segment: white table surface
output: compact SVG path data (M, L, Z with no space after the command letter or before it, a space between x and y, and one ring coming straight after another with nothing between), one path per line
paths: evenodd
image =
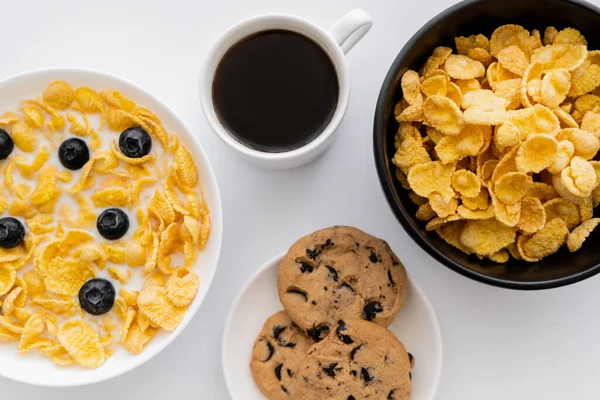
M221 370L221 339L226 316L236 294L256 268L305 233L333 224L352 224L387 240L426 292L436 310L442 328L444 365L436 399L486 400L523 399L600 399L600 275L569 287L541 292L518 292L491 287L467 279L441 266L411 241L395 219L384 198L376 174L372 153L372 127L374 106L384 74L402 46L419 27L455 0L182 0L110 0L96 1L68 0L1 0L0 47L0 78L29 70L55 66L87 67L115 74L142 86L169 104L200 138L219 179L225 215L225 233L220 265L211 289L195 320L170 347L141 368L108 382L80 388L51 389L26 386L0 378L0 398L8 400L207 399L229 399ZM241 19L261 13L284 12L300 15L326 27L354 7L362 7L374 17L374 29L348 54L352 81L352 96L339 140L329 152L311 165L285 172L259 171L235 157L214 135L203 118L197 94L197 82L201 63L210 44L229 26Z

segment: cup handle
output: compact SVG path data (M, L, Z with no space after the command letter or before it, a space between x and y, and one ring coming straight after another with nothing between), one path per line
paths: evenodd
M329 29L329 33L341 48L344 53L346 54L353 48L355 44L363 38L365 34L369 31L373 24L371 16L363 10L358 8L351 11L344 16Z

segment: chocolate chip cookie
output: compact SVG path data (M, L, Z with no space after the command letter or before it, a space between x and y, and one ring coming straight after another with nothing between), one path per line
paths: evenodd
M308 349L314 342L303 334L299 328L291 321L285 311L280 311L269 318L265 323L254 345L250 367L255 382L264 395L270 400L289 399L293 396L293 387L292 382L297 372L299 361L304 358Z
M360 319L340 320L326 338L312 346L308 351L307 356L300 360L297 376L292 383L295 395L304 400L318 400L322 399L341 400L375 399L404 400L409 399L411 388L410 372L411 368L411 360L403 345L392 332L376 324Z
M317 231L298 240L290 249L280 264L278 272L278 290L280 299L291 319L313 339L317 341L325 337L340 319L359 318L387 327L403 305L408 286L405 268L391 250L386 242L352 227L336 226Z

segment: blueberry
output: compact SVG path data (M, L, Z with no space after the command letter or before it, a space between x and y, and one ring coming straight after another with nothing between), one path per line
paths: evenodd
M79 301L82 308L88 313L92 315L101 315L110 311L114 304L116 292L114 287L110 281L100 278L93 278L85 283L79 291Z
M135 158L140 158L149 154L152 147L152 141L148 132L140 127L133 127L127 129L120 134L119 139L119 147L122 153L128 157Z
M102 212L98 217L96 226L99 233L105 238L111 240L121 239L127 232L130 225L129 219L126 213L120 209L116 208L109 208Z
M14 148L14 143L8 132L3 129L0 129L0 159L5 159L10 155Z
M0 247L5 248L13 248L19 245L24 241L25 235L25 229L22 223L18 220L12 217L5 217L0 219Z
M90 159L90 154L86 143L82 140L78 138L71 138L62 142L58 150L59 160L64 167L71 170L77 170L82 168Z

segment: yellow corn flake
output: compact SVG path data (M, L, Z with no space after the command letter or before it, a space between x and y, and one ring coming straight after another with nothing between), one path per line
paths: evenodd
M574 252L580 249L585 241L592 232L600 223L600 218L593 218L585 221L580 225L574 229L568 236L567 242L567 246L570 252Z
M495 216L494 208L489 206L485 209L473 210L463 205L459 205L457 209L457 213L462 219L467 220L484 220L492 218Z
M77 363L86 368L96 368L103 364L105 360L105 352L104 348L100 342L100 339L97 333L91 325L83 321L70 321L64 324L60 329L57 336L59 342Z
M35 151L39 145L39 134L35 132L32 128L23 122L19 122L13 123L11 131L11 136L14 142L15 146L19 148L22 152L30 153Z
M570 71L573 71L585 63L587 52L586 46L582 45L560 44L552 44L536 49L531 56L531 62L540 61L542 62L542 70L547 71L564 68Z
M150 255L147 259L146 263L144 267L144 273L146 274L152 272L156 266L158 261L159 253L160 238L156 231L152 231L152 243Z
M563 219L559 218L555 218L546 223L542 229L538 230L535 234L530 237L525 236L521 236L518 243L520 256L527 261L534 262L538 261L547 256L555 253L564 243L569 231Z
M128 205L129 199L129 192L127 189L120 187L112 187L107 189L96 191L91 197L92 203L93 201L95 207L101 208L106 207L124 207Z
M541 229L545 225L546 219L545 209L539 198L529 196L525 196L521 202L521 210L518 228L527 235L530 235Z
M129 266L133 267L140 266L145 264L147 260L146 253L146 248L138 243L133 241L128 243L126 248L125 261Z
M198 290L200 282L199 276L192 270L185 268L181 268L177 270L176 274L169 278L166 284L166 294L167 298L174 306L181 307L186 307L192 302Z
M423 75L427 75L433 71L438 69L444 64L446 60L452 53L452 49L448 47L441 46L436 48L435 48L432 54L428 59L425 64L423 68Z
M131 100L126 98L119 92L115 90L106 90L99 93L102 100L103 100L110 106L124 111L130 113L136 108L136 104Z
M509 102L505 109L509 110L513 110L517 109L522 106L521 101L520 91L521 83L521 79L512 79L504 81L497 83L494 93L498 96L508 101Z
M557 218L563 219L568 229L572 229L580 224L580 218L579 209L577 206L562 198L556 198L548 201L543 204L547 222L548 221Z
M521 172L508 172L497 180L494 185L494 193L501 202L507 205L511 205L517 203L524 197L528 190L529 186L532 182L531 177Z
M459 107L462 103L463 98L461 89L454 83L450 82L448 85L446 96L450 99Z
M150 327L144 330L141 329L138 324L133 324L130 328L127 335L124 345L128 352L132 354L141 354L144 348L154 336L158 330L156 328ZM138 313L138 318L140 315Z
M529 31L525 30L522 26L509 24L498 27L492 34L490 38L490 52L492 56L497 57L504 48L514 45L518 46L527 56L537 47L541 45L540 37L530 35Z
M548 171L553 174L558 174L565 168L569 165L574 154L575 150L573 143L567 140L561 140L558 144L555 158L552 162L547 168Z
M598 138L600 137L600 114L590 111L586 112L582 119L580 128L583 130L591 133Z
M419 207L415 215L416 218L421 221L428 221L437 216L436 212L433 210L431 205L428 200L427 202L419 206Z
M546 134L539 134L535 135L530 135L518 149L516 158L515 160L518 171L526 173L533 172L538 173L550 166L555 161L558 151L558 143L556 139L550 135Z
M447 58L444 64L444 69L452 79L458 79L466 80L470 79L479 78L485 75L485 67L481 63L463 55L458 55L450 54Z
M560 176L560 184L561 190L564 186L573 196L585 197L589 196L594 189L598 186L595 169L588 161L578 156L574 156L569 166L562 170ZM553 178L553 181L555 187L561 196L563 195Z
M480 62L484 67L484 68L488 66L492 63L493 59L488 50L487 50L483 48L474 48L469 50L467 56L471 59L477 62Z
M111 142L111 150L114 156L120 160L125 162L129 164L138 165L147 163L151 164L156 161L156 154L152 153L139 158L134 158L128 157L121 153L116 143L116 139ZM190 158L191 161L191 155Z
M198 175L196 167L191 155L185 147L180 145L175 152L174 157L174 162L177 167L176 173L179 184L189 188L195 187L198 181Z
M39 314L33 314L27 321L24 327L23 333L19 345L19 354L23 354L29 350L35 347L41 345L36 341L45 329L45 325L43 317Z
M574 70L571 75L571 87L568 94L571 97L575 97L583 95L592 91L600 85L600 65L592 64L589 61L584 63Z
M30 165L23 159L16 159L16 165L20 173L24 178L29 179L33 178L34 174L40 170L46 163L50 159L50 154L47 148L43 147L36 155L34 159Z
M520 218L521 208L521 202L519 201L513 204L508 205L499 200L493 191L489 193L492 200L492 204L496 220L508 227L515 227L518 223Z
M430 96L437 95L446 96L448 89L449 79L444 75L436 75L425 79L422 83L421 81L420 89L425 96Z
M71 296L77 295L81 287L88 280L96 276L95 270L85 262L78 259L57 257L49 262L48 274L45 279L45 284L48 290L55 293Z
M504 48L498 52L497 57L499 64L511 72L519 76L523 76L526 69L529 64L529 61L526 56L524 52L516 45L512 45Z
M22 109L24 115L23 116L25 122L30 128L41 130L44 126L45 119L45 115L36 107L27 106Z
M23 278L28 288L29 293L33 296L40 295L46 292L46 288L43 280L35 270L30 270L24 274Z
M122 343L126 342L127 334L133 322L136 315L136 311L133 309L128 309L124 322L122 324L119 329L119 337Z
M481 89L481 87L480 82L476 79L471 79L467 80L456 80L453 82L460 90L463 95L471 91Z
M431 193L436 192L441 193L445 200L448 200L454 196L454 191L451 186L451 179L455 169L455 164L449 164L445 165L440 161L433 161L414 166L410 171L407 177L410 185L415 193L423 197L428 197Z
M579 206L580 218L581 222L583 222L593 218L594 209L593 204L593 202L587 202L587 203L580 205Z
M400 144L392 160L396 166L406 173L415 165L425 162L431 161L430 155L424 147L421 139L416 139L411 136L406 136Z
M481 184L479 178L473 172L466 170L458 170L453 173L452 180L452 186L454 190L462 196L465 197L473 198L478 196L481 190Z
M458 54L464 55L468 54L469 50L477 48L481 48L487 50L490 48L490 43L488 38L481 34L466 37L462 36L454 38L455 44Z
M101 243L101 246L105 253L108 261L117 264L122 264L125 262L126 252L125 248L118 244L111 244Z
M119 293L121 297L125 300L126 304L130 307L135 308L137 307L137 302L139 294L139 291L131 291L124 288L122 288Z
M125 273L119 269L115 267L109 267L107 271L112 278L118 280L121 284L125 285L128 281L129 280L130 272L129 273Z
M428 197L429 203L433 211L441 218L445 218L456 213L456 210L458 206L458 200L455 198L451 198L449 201L445 200L441 194L434 192Z
M543 78L541 82L540 93L540 102L550 108L556 108L565 100L571 88L571 75L567 69L556 69L548 72Z
M462 245L468 248L474 253L483 256L490 255L499 251L511 243L515 241L516 232L514 228L508 227L493 219L485 220L471 220L467 221L460 235L460 241Z
M568 140L574 145L574 155L588 160L593 158L600 148L600 142L596 136L589 132L575 128L568 128L560 130L556 137L559 140Z
M19 115L13 112L5 112L0 118L0 125L5 126L14 124L14 123L19 121L21 118Z
M187 307L179 307L172 304L167 297L167 289L160 286L151 286L142 290L138 298L138 306L140 311L144 314L155 324L168 331L174 330L183 319Z
M164 192L157 188L151 200L150 204L155 213L156 213L165 224L169 224L175 221L175 213L171 204L166 197Z
M464 125L462 114L457 105L451 100L443 96L436 95L427 98L423 105L423 112L426 120L429 125L437 129L441 132L447 135L458 135L461 131Z
M71 86L67 83L63 81L54 81L47 87L43 93L43 99L45 103L54 108L60 110L64 110L70 107L75 99L75 95Z
M2 314L6 317L10 317L15 308L15 302L17 298L22 292L22 287L14 287L7 295L4 300L2 306Z

